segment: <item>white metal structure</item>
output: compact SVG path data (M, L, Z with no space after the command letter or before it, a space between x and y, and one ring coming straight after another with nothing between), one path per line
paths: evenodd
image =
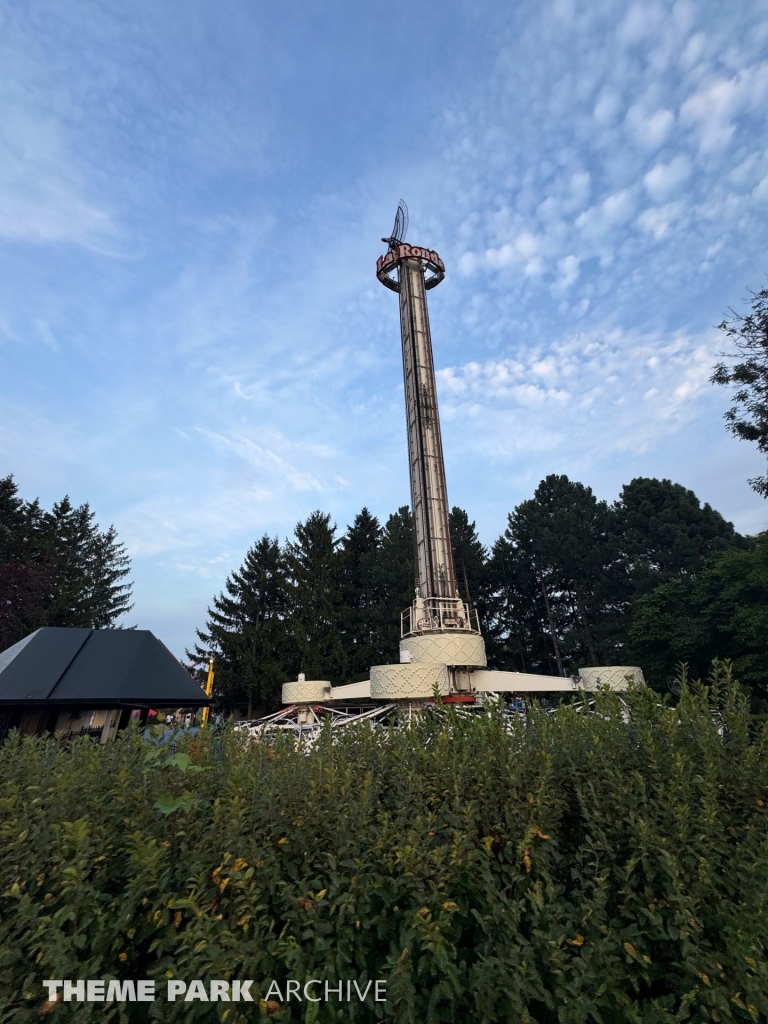
M342 729L352 724L366 722L377 724L391 716L396 709L396 704L388 704L356 708L352 711L333 706L325 705L292 704L273 714L257 720L247 720L238 722L235 726L235 731L241 733L246 732L252 741L260 741L267 737L281 734L291 736L299 744L310 747L317 738L327 721L334 730Z

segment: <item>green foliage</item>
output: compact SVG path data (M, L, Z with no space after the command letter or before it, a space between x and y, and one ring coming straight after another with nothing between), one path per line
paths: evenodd
M735 388L732 407L725 413L727 429L738 438L756 442L759 451L768 455L768 289L752 294L749 314L734 314L732 319L724 319L718 326L736 349L736 353L725 354L729 360L744 359L731 365L721 361L714 369L710 382ZM754 490L768 498L768 474L749 481Z
M286 742L248 747L234 734L205 732L173 753L129 730L111 745L11 737L0 750L4 787L0 805L0 1017L7 1024L38 1021L43 978L155 978L162 996L166 977L254 979L253 995L265 995L271 979L387 978L388 1004L319 1004L314 1018L302 1003L284 1003L272 1020L434 1022L602 1024L765 1020L768 1010L768 726L756 731L728 665L717 663L707 686L685 685L677 708L660 704L651 690L597 694L593 711L565 705L549 716L536 706L509 725L498 705L472 717L444 707L400 730L327 732L308 754ZM51 1020L200 1021L266 1019L257 1004L167 1003L163 998L152 1004L60 1004Z
M694 672L700 673L719 650L732 660L742 682L751 686L762 711L768 710L768 605L768 533L757 536L755 547L745 550L733 549L710 556L698 576L674 578L638 600L631 636L633 648L651 684L662 690L678 661L689 662Z
M600 627L605 618L605 583L611 577L604 571L613 561L610 512L607 503L598 501L589 488L562 475L550 475L539 483L533 498L518 505L509 517L509 525L505 535L525 557L531 567L544 609L546 621L558 666L558 674L562 674L562 663L560 633L566 646L578 652L577 659L592 664L599 664Z
M335 535L336 527L330 523L330 515L316 510L305 522L297 524L293 540L286 545L285 559L290 591L290 618L291 632L299 659L299 669L310 679L333 679L344 675L344 655L338 628L341 602L340 567L336 551L340 541Z
M378 577L381 590L379 625L383 656L381 663L389 663L399 661L400 613L413 602L416 582L414 525L409 506L403 506L387 518L382 535L378 561Z
M382 530L378 520L364 507L340 541L340 556L341 598L343 609L340 616L339 629L346 656L346 677L353 681L368 679L371 665L380 664L385 657L381 631L381 614L386 608L380 577L380 562Z
M87 626L93 628L107 628L132 607L129 603L130 587L121 581L129 574L129 560L113 526L104 531L99 531L94 514L87 503L75 508L67 496L53 506L52 512L45 516L43 539L44 559L52 566L56 585L51 605L44 624L52 626Z
M485 639L490 665L498 669L558 675L562 670L562 662L557 666L557 656L561 651L557 629L553 630L536 567L523 549L506 536L501 536L492 547L486 567L486 576L488 593L484 623Z
M666 479L637 478L622 488L621 496L615 507L615 523L613 527L626 567L632 578L632 588L635 594L643 593L670 580L694 575L701 571L707 558L714 553L736 546L745 547L745 540L736 533L732 525L706 503L702 506L694 492Z
M309 678L329 679L336 685L368 678L370 666L398 659L400 613L414 598L413 524L407 506L388 518L383 528L365 507L340 539L329 515L316 511L296 526L293 540L283 546L266 535L250 549L240 569L227 578L224 592L213 599L205 629L196 631L200 642L186 655L205 670L210 653L215 656L215 693L229 706L248 700L248 716L280 705L281 685L301 671Z
M543 479L532 498L520 503L512 513L504 536L493 545L486 567L486 630L492 666L556 674L588 664L650 664L652 677L667 679L679 659L693 660L702 670L722 647L715 636L712 643L702 646L702 625L682 606L671 612L668 602L687 594L712 560L725 552L747 552L752 542L738 535L731 524L689 490L668 480L637 478L623 488L619 500L612 505L597 500L590 489L561 475ZM727 647L728 656L741 656L739 649ZM666 611L649 617L652 606ZM636 613L642 621L633 627ZM638 642L645 635L652 643Z
M241 568L229 576L225 583L225 592L214 598L213 607L209 608L207 629L196 631L200 642L189 656L205 665L211 650L216 654L216 692L226 700L237 699L245 694L252 712L254 699L269 707L279 702L281 684L288 680L297 653L292 649L286 623L288 606L286 569L282 551L277 540L264 535L247 553Z
M130 561L112 525L105 532L99 529L89 505L73 506L67 496L55 505L50 513L41 509L38 501L26 502L20 499L13 477L0 478L0 650L9 646L41 626L108 628L130 610L131 584L124 582L130 571Z
M681 658L703 671L718 651L736 660L744 683L761 686L764 652L760 586L738 584L749 563L752 540L739 536L729 522L689 490L668 480L637 478L627 484L614 504L598 500L590 488L563 475L550 475L540 483L531 499L521 502L509 516L506 532L487 550L466 511L454 506L449 520L459 593L478 610L491 668L560 675L590 664L641 664L661 689ZM280 685L299 671L338 684L366 679L372 665L397 661L401 611L412 603L415 583L413 521L408 507L402 507L382 525L365 507L339 539L328 515L317 511L297 526L293 540L284 547L266 537L256 544L209 610L208 623L191 658L204 665L211 651L217 662L216 691L229 704L258 701L263 711L279 705ZM727 552L720 571L731 573L709 625L688 602L697 586L715 586L712 565Z
M473 607L477 607L482 617L487 593L486 566L489 554L478 537L475 522L470 522L467 512L454 505L449 515L449 525L457 584L460 596Z

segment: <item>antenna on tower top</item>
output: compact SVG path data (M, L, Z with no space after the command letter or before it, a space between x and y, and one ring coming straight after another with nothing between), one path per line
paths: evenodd
M391 236L387 238L382 238L382 241L388 244L390 252L396 250L403 241L407 231L409 220L408 210L405 202L401 199L398 205L393 230Z

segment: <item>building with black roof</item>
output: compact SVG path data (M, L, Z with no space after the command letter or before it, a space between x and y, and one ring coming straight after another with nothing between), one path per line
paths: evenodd
M87 732L99 735L102 743L110 740L133 716L145 721L150 708L199 708L213 703L166 647L148 630L104 630L47 627L39 629L0 654L0 741L16 726L24 733L60 732L69 735Z

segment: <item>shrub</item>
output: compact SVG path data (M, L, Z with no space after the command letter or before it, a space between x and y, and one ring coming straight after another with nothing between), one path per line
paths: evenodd
M444 707L399 730L326 732L308 754L287 742L247 745L231 730L180 741L176 751L128 729L114 745L11 737L0 750L3 794L0 800L0 1021L12 1024L37 1020L51 1009L53 1020L273 1021L586 1022L759 1021L768 1015L767 939L768 853L768 731L755 728L727 664L716 663L708 685L686 685L676 708L645 688L597 695L591 708L577 704L546 713L536 705L510 723L498 706L476 715ZM44 1005L42 978L167 978L253 979L254 1004L166 1002ZM264 1003L270 980L387 978L387 1003Z

